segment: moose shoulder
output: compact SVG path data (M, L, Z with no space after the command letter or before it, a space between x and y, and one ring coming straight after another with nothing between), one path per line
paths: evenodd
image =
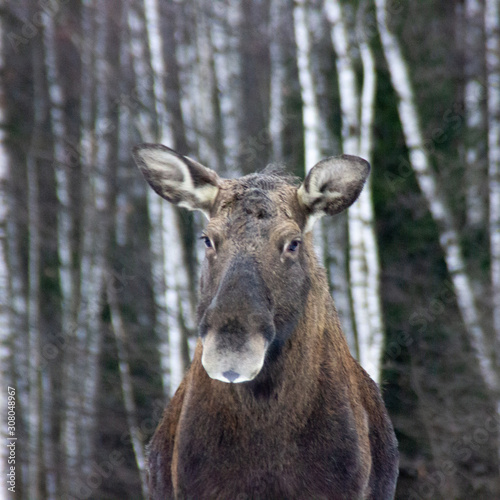
M356 200L369 173L369 163L352 155L326 159L315 165L299 187L288 177L267 171L233 180L222 179L213 171L161 145L143 144L134 149L134 158L150 186L167 201L191 210L201 210L209 220L202 237L207 249L202 269L198 313L199 339L191 367L164 414L151 442L149 457L149 486L152 499L362 499L385 500L394 497L398 466L397 443L378 388L350 354L328 288L325 271L314 256L311 228L318 217L340 213Z

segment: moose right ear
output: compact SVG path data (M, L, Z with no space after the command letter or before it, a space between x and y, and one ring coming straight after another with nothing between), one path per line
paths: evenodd
M191 159L182 155L167 147L160 144L151 144L145 143L134 147L133 152L134 159L146 180L157 194L173 204L192 210L200 210L209 218L210 210L218 194L220 179L216 173Z
M297 193L298 198L307 214L306 232L311 230L315 221L325 215L334 215L348 208L358 197L370 172L370 164L359 156L343 155L338 157L331 157L317 163L310 171Z

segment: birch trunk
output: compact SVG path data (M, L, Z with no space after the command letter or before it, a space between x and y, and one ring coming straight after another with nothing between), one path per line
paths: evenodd
M64 481L62 495L67 496L73 493L76 481L80 473L82 460L79 440L82 410L81 402L78 396L81 391L81 383L85 376L85 367L82 359L85 352L84 339L87 333L80 322L85 320L85 310L81 308L92 297L88 279L90 273L92 241L89 241L94 231L95 216L90 187L87 181L82 188L82 201L83 205L82 226L80 274L77 278L79 285L78 295L80 304L75 312L76 318L72 324L67 325L65 359L67 375L63 385L64 403L64 415L62 427L62 440L65 452L63 458ZM82 4L81 33L87 37L81 45L81 81L80 116L81 121L79 146L81 167L84 178L91 179L91 167L93 163L95 146L92 134L92 122L94 98L94 84L93 77L95 73L93 52L94 48L94 24L93 14L94 0L85 0Z
M19 213L18 202L10 191L8 198L3 198L8 201L8 212L10 216L7 221L7 227L8 243L7 247L8 269L11 279L9 284L10 306L13 336L12 337L12 356L5 368L10 370L12 379L15 380L16 396L16 409L21 410L16 415L17 428L29 430L29 423L30 381L28 376L29 372L29 351L26 347L29 343L27 287L23 278L24 275L20 249L20 225L15 214ZM22 472L18 484L21 495L29 490L28 482L29 478L26 472L29 455L29 451L20 462ZM8 167L9 163L4 163L4 168ZM11 176L14 169L10 169Z
M40 365L40 351L41 347L40 336L40 324L38 299L39 295L39 235L38 192L37 185L38 181L36 159L35 160L33 149L29 154L27 165L28 173L27 177L29 202L29 293L28 297L29 359L29 454L28 482L30 498L39 498L41 494L41 487L40 466L42 462L42 455L41 442L42 434L40 417L41 413L41 379L39 371Z
M3 304L0 310L0 385L6 391L8 387L13 385L9 368L11 353L11 341L13 333L12 309L6 304L12 304L12 298L10 284L11 279L8 258L8 224L9 212L7 199L9 175L9 158L5 142L6 136L5 129L7 117L6 112L6 102L3 82L0 82L0 299ZM5 68L4 48L3 43L4 31L3 20L0 16L0 74L4 74ZM4 445L0 451L0 472L5 481L8 472L7 455L7 449ZM0 490L0 500L7 500L7 488L5 484ZM1 413L4 422L7 423L7 407ZM0 8L4 8L4 1L0 0Z
M489 223L492 297L494 337L497 365L500 359L500 32L500 6L498 0L486 0L485 5L486 57L487 71L488 93L487 115L488 121L488 174L489 196ZM500 414L500 384L497 377L496 396L497 414ZM499 437L498 453L500 466L500 439Z
M484 51L484 3L479 0L465 0L464 7L464 26L462 35L465 41L464 54L465 87L464 94L466 130L465 171L466 179L466 220L470 228L481 228L483 223L486 219L486 201L483 193L484 181L484 165L486 145L484 144L485 130L485 121L483 101L484 97L484 84L481 80L484 74L484 59L478 55Z
M170 26L169 32L176 33L177 37L167 36L163 45L163 64L171 68L164 90L168 106L167 110L174 139L173 147L179 152L199 158L204 149L216 161L221 154L222 144L214 146L207 143L204 136L207 132L200 108L212 107L212 113L216 114L214 96L207 96L211 105L206 102L199 102L192 97L203 93L202 86L212 86L212 95L216 90L213 82L200 82L199 71L192 71L199 63L199 40L197 20L200 14L194 3L184 2L171 5L172 18L165 19L165 27ZM193 340L198 264L196 258L195 238L196 224L193 213L174 207L169 207L164 210L173 210L175 226L172 230L179 236L175 239L181 244L180 260L177 270L177 278L176 285L180 301L178 307L180 314L179 319L182 335L180 343L183 370L190 362L195 344ZM215 78L214 62L207 60L203 64L207 72ZM198 5L202 6L201 11L209 10L209 4L202 1ZM217 116L208 119L217 125ZM201 37L208 40L207 33ZM210 137L216 137L211 130Z
M78 336L81 341L80 346L86 354L85 365L81 368L85 378L83 386L82 409L83 414L80 422L79 437L79 448L81 452L81 466L84 477L91 473L91 461L94 453L93 442L88 436L95 436L96 426L97 388L99 373L99 356L101 348L101 323L100 318L104 288L106 254L109 237L109 176L108 169L111 148L109 136L112 121L108 91L109 86L113 84L109 79L110 70L108 66L107 55L109 47L109 30L108 8L103 0L97 2L95 11L96 19L96 38L95 61L96 87L95 86L96 112L92 131L95 144L95 156L84 159L88 169L91 189L86 205L90 207L87 221L91 226L84 226L81 281L82 285L81 304L78 315Z
M137 421L137 407L134 396L134 387L129 354L129 342L125 324L120 308L120 303L116 285L120 282L115 280L114 276L109 275L106 284L106 293L110 311L111 326L117 348L119 373L120 371L121 391L125 409L125 417L141 484L142 495L144 499L148 498L146 464L146 458L143 440L143 435ZM116 198L116 209L114 222L115 234L115 240L119 248L118 253L127 251L126 246L130 243L131 237L129 233L127 205L133 195L129 188L133 183L131 177L135 171L119 167L116 173L117 181L115 194ZM122 99L119 108L118 137L118 164L122 166L130 164L130 146L134 139L130 131L130 124L133 123L134 117L129 106L132 103ZM130 56L129 44L122 42L120 52L120 70L123 75L133 66ZM122 15L122 26L128 26L129 6L126 1ZM155 310L155 320L154 329L158 321L158 314ZM113 262L108 262L108 266L113 270ZM126 89L131 94L133 89ZM130 41L130 36L124 39Z
M458 306L479 366L481 374L487 386L496 394L498 383L496 371L493 365L488 339L480 323L470 279L467 273L465 263L459 243L459 235L454 222L451 211L444 197L438 189L438 184L431 167L429 158L424 142L407 65L402 55L398 40L388 29L386 15L386 0L376 0L376 13L383 50L390 72L392 84L399 98L398 110L412 166L414 170L421 190L428 203L430 211L438 227L440 243L444 253L445 259L456 293Z
M378 254L374 229L374 219L371 199L370 184L368 183L357 202L348 210L349 259L350 283L356 332L355 353L363 366L374 380L380 382L380 362L383 338L379 292ZM333 0L328 0L325 4L327 17L331 25L331 37L336 56L336 63L339 85L342 122L342 134L343 152L358 155L371 162L371 131L373 124L375 85L375 71L373 57L367 43L361 37L359 46L363 67L363 84L361 97L359 94L354 65L348 44L348 32L341 3Z
M275 163L281 163L284 159L284 145L283 141L284 125L284 97L283 92L286 84L285 53L285 49L283 45L285 38L282 27L282 13L286 6L284 0L271 0L270 11L270 28L273 35L270 41L270 59L271 67L270 76L271 80L270 85L270 99L269 132L271 141L272 161Z
M42 469L43 459L42 436L42 393L40 368L41 364L40 311L40 229L38 163L37 152L41 146L44 115L45 111L43 73L42 60L40 51L34 50L33 55L34 77L34 125L30 147L27 157L27 178L29 247L28 254L28 340L29 362L28 373L29 389L28 426L28 490L30 498L40 498L44 496L42 489Z
M152 191L148 189L148 203L154 231L160 231L155 237L162 242L163 253L162 272L165 277L165 308L167 312L168 330L162 334L168 333L168 345L163 345L162 354L165 371L168 360L168 372L170 376L168 382L169 395L172 396L180 383L186 368L183 344L185 340L181 322L183 317L189 323L194 315L192 303L189 296L189 283L183 259L182 238L173 208L168 203L164 202ZM172 131L168 122L164 122L168 115L165 108L166 96L166 91L163 79L165 72L159 25L152 20L159 15L159 6L156 0L146 0L145 5L147 24L147 33L151 54L151 64L153 71L153 86L154 108L158 117L158 134L155 139L164 144L172 144L173 138Z
M240 15L238 28L238 38L240 65L240 79L238 83L240 88L238 105L239 124L241 139L239 157L239 165L242 172L248 174L267 164L270 154L270 147L267 130L269 115L269 45L268 41L269 25L269 0L256 2L240 1Z
M500 24L499 20L500 10L498 1L487 0L485 6L486 52L488 87L488 157L489 215L490 248L491 256L491 272L493 315L493 321L497 342L500 343L500 238L500 85Z
M148 189L147 193L148 207L148 215L151 223L150 238L150 249L152 257L151 263L153 292L155 301L155 330L159 343L163 388L166 395L170 395L171 391L168 334L170 327L165 295L166 291L161 209L161 200ZM151 115L154 111L154 102L151 98L150 91L153 86L152 80L145 85L141 84L141 75L153 73L147 63L148 59L146 47L144 43L145 27L141 25L138 14L129 2L128 7L128 21L132 61L134 71L137 94L140 104L140 109L135 118L142 140L152 143L155 139L154 119ZM150 32L158 32L156 9L158 5L154 2L149 2L147 8L153 10L148 16ZM156 38L150 42L150 51L157 51ZM161 99L158 105L162 105Z
M241 62L238 51L237 33L241 18L241 0L228 0L226 9L217 8L217 4L213 3L214 13L214 21L211 27L211 39L214 49L214 65L216 78L220 92L219 101L221 120L223 133L224 161L224 173L230 177L239 176L238 153L242 139L239 127L239 112L237 104L241 100L239 82L241 78Z
M372 177L370 176L357 202L359 208L363 234L365 263L366 267L366 285L365 289L370 328L370 332L362 359L367 370L373 377L376 382L380 382L381 372L381 361L384 339L384 326L381 299L380 267L378 247L375 229L375 217L372 198ZM368 42L364 37L361 26L358 26L359 47L363 69L363 83L361 97L360 136L359 143L359 155L372 163L373 137L373 128L375 108L376 82L376 73L374 57ZM360 17L360 25L364 22Z
M311 48L307 20L306 0L298 0L295 4L293 12L294 16L294 22L295 36L297 48L297 60L303 107L304 144L305 154L305 166L306 172L322 159L320 149L321 140L320 133L320 116L316 96L314 90L314 85L312 73L310 66L310 54Z
M307 174L314 165L321 160L321 134L320 115L318 107L317 98L314 89L314 82L310 62L311 42L307 19L307 4L306 0L298 0L295 4L293 10L295 40L297 49L297 61L302 101L302 108L304 135L305 165L305 173ZM316 223L315 230L315 246L321 263L325 263L325 251L323 243L323 235L321 220Z
M116 175L117 156L116 152L117 140L118 120L113 103L116 81L119 76L116 64L120 55L121 35L115 30L111 30L113 18L121 19L121 2L111 4L105 0L98 0L95 6L96 39L95 52L95 114L92 121L92 132L95 143L89 176L91 189L90 197L88 201L93 208L88 221L94 219L94 228L90 230L92 236L83 235L85 245L83 255L88 257L87 265L88 273L82 276L82 281L88 281L87 290L91 294L86 296L82 293L82 306L79 312L79 326L86 354L85 379L83 386L83 415L80 433L87 441L80 441L83 463L82 471L87 478L92 470L92 459L95 455L95 440L89 440L87 436L95 436L98 412L98 387L100 376L100 360L104 333L101 319L106 280L111 271L107 265L111 249L112 224L115 204L112 180Z
M295 38L297 49L297 61L302 101L302 110L304 134L305 164L306 172L316 164L327 152L322 151L322 146L327 140L327 127L321 123L322 119L318 104L318 99L315 89L315 83L310 56L311 46L310 22L307 7L307 2L301 0L294 5L293 13ZM346 216L343 214L329 221L321 220L316 223L315 232L315 247L321 262L325 263L329 272L330 284L344 332L352 352L356 352L356 346L355 335L352 320L352 313L348 281L348 269L346 247L347 233Z
M170 102L175 95L170 96L162 75L167 74L164 56L162 52L162 38L159 24L153 22L153 18L160 15L160 7L156 0L146 0L147 34L151 51L151 66L153 70L153 87L154 105L158 122L157 131L157 140L164 144L174 144L180 150L182 145L188 145L188 140L179 133L174 138L174 118L170 109L166 108L165 103ZM178 262L179 278L178 286L181 299L182 314L181 318L188 328L193 328L195 311L194 285L190 276L182 262L188 262L188 248L182 244L180 254L182 261ZM186 238L180 226L182 222L176 217L175 229L178 241L182 241ZM205 63L205 69L213 76L213 69L210 55ZM180 93L180 89L176 88L174 94ZM214 160L216 159L216 152L212 151ZM179 82L179 74L174 79ZM175 54L175 44L172 48ZM203 38L208 41L207 37Z
M187 341L187 329L193 330L195 313L194 297L191 292L190 279L186 267L188 260L186 255L187 249L182 243L185 236L180 227L181 221L174 207L160 199L161 215L161 225L164 253L164 271L166 275L166 288L165 297L169 319L169 359L171 379L170 384L171 395L174 394L183 377L190 359ZM149 47L156 47L151 52L151 63L153 70L153 91L156 112L159 121L158 134L159 143L172 144L173 137L172 128L169 123L172 118L164 104L167 100L167 91L163 77L165 73L165 63L161 49L161 36L158 25L154 25L151 21L155 13L159 15L159 4L153 5L152 0L147 0L146 5ZM170 117L169 122L161 121L162 117ZM179 138L183 142L187 142L184 138ZM210 66L210 60L205 62ZM206 68L210 73L210 68Z
M62 334L58 337L64 342L64 337L70 330L74 320L73 316L74 298L74 285L71 261L71 252L72 248L71 237L73 228L70 210L69 180L66 168L65 141L65 128L63 112L64 99L57 59L55 22L53 14L44 11L42 18L44 30L43 34L45 55L45 67L50 104L50 117L52 133L54 140L54 167L56 175L56 189L59 203L57 227L59 267L59 281L61 289L61 318ZM46 442L46 451L44 461L48 471L46 475L48 500L55 499L58 480L56 466L55 444L50 438ZM55 423L55 416L54 399L49 381L45 381L46 390L44 390L43 403L45 407L44 418L47 436L55 435L52 428Z
M220 154L218 154L217 141L218 92L214 64L214 58L210 35L209 21L207 17L208 4L201 2L204 8L196 10L194 14L197 60L198 62L193 72L194 84L198 91L192 96L197 110L198 140L198 157L203 164L212 166L221 165L224 169L224 163L220 164Z
M343 152L350 154L359 155L359 99L355 72L349 51L347 30L344 21L341 3L334 0L327 0L325 4L326 15L331 26L331 34L332 42L336 55L335 61L337 70L340 99L342 148ZM347 231L349 244L348 249L349 289L343 292L352 295L352 306L355 329L354 333L355 341L350 342L351 351L360 361L364 367L365 341L370 337L370 327L366 297L366 268L364 256L365 252L361 216L359 205L353 204L347 214ZM373 373L369 372L372 377Z

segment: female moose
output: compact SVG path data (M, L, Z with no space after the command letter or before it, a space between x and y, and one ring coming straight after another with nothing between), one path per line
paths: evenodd
M320 217L339 213L355 202L369 173L369 164L360 158L346 155L318 162L298 188L289 178L267 171L234 180L221 179L215 172L161 145L144 144L134 148L134 157L148 183L161 197L178 206L202 211L209 220L202 237L207 248L201 276L198 316L199 339L192 365L164 414L151 442L149 458L149 485L152 499L276 499L386 500L394 497L398 468L398 454L394 432L377 387L350 354L328 288L326 274L314 255L311 228Z

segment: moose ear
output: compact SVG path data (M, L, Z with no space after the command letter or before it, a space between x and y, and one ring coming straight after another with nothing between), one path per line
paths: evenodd
M299 200L305 208L308 216L306 228L306 232L312 229L314 222L324 215L335 215L346 209L357 199L370 172L370 166L368 162L357 156L343 155L339 157L331 157L321 161L313 167L298 190L298 196Z
M161 144L146 144L135 146L132 153L136 163L147 181L157 194L173 204L192 210L200 210L208 217L219 190L219 177L215 172Z

